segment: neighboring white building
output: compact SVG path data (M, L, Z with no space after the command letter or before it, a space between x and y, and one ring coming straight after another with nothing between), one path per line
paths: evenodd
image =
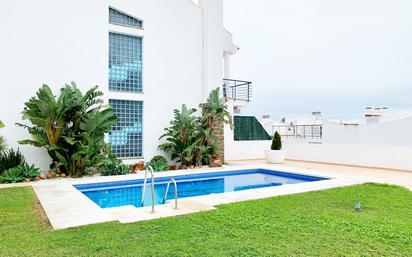
M264 115L260 121L262 125L269 134L272 135L277 131L284 139L298 140L302 140L306 142L319 142L322 136L322 125L325 121L320 112L312 112L311 116L305 118L290 120L283 119L279 122L274 120L268 115Z
M332 119L323 117L320 112L313 112L311 116L291 121L282 122L278 122L272 119L267 115L263 116L260 121L262 125L269 134L273 134L277 130L285 141L293 143L312 143L335 144L350 144L387 145L408 146L412 145L412 138L409 131L412 127L412 114L407 111L397 111L386 108L375 108L367 107L363 115L363 119L354 120Z
M21 121L21 112L26 101L33 96L39 87L44 83L50 86L56 93L66 83L75 81L81 90L84 91L97 84L105 94L105 100L112 104L120 119L118 125L108 138L114 153L118 156L131 162L148 159L157 154L158 139L173 116L173 109L179 108L183 103L196 108L200 102L206 99L211 89L222 86L224 77L230 78L230 55L235 54L238 49L232 42L232 35L223 28L223 7L222 0L203 0L198 1L184 0L151 0L67 1L41 0L37 1L8 1L3 3L0 9L0 28L2 32L0 44L0 67L1 73L0 118L7 126L1 131L10 147L19 147L28 161L46 169L50 163L47 153L43 150L29 146L18 145L16 141L30 137L29 133L13 124Z

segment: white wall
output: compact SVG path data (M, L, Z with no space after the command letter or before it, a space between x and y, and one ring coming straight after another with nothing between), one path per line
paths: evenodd
M0 68L1 72L0 115L6 126L0 133L5 136L9 145L15 148L20 147L28 162L35 164L46 170L51 163L46 152L30 146L19 146L16 141L30 137L27 132L15 126L14 122L21 122L21 114L23 103L33 96L42 83L47 83L55 92L67 82L75 81L83 91L94 85L99 85L108 98L108 34L111 27L108 22L108 9L109 5L144 20L143 43L143 94L136 94L135 100L144 99L144 128L143 148L145 159L150 158L157 153L158 138L173 116L173 109L178 108L184 103L192 107L197 107L203 96L202 73L203 75L202 10L190 0L159 0L59 1L48 0L30 1L6 1L0 9L0 29L2 33L0 44ZM216 83L222 79L222 58L217 58L217 50L220 46L216 35L212 35L210 42L213 55L208 61L208 66L220 67L220 72L210 69L207 75L209 83ZM217 8L216 13L210 17L218 17L208 25L212 33L221 20L222 10ZM214 11L212 7L221 8L221 1L213 0L208 11Z
M412 128L412 117L407 117L407 118L386 122L370 124L361 124L358 126L345 126L341 124L326 122L323 126L323 142L335 144L342 143L349 144L347 143L359 144L403 146L412 147L412 138L411 134Z
M284 147L287 151L287 159L320 162L364 166L384 168L408 170L412 171L412 147L379 145L353 144L289 144Z
M284 142L283 147L287 152L286 159L293 160L319 162L349 165L406 170L412 171L412 147L382 145L350 144L311 144ZM270 141L234 141L231 145L231 150L226 152L226 160L241 160L260 159L265 158L264 154L264 150L270 148Z
M197 107L202 98L202 14L201 9L190 1L184 0L171 1L165 0L112 0L110 4L118 9L126 11L131 14L144 20L143 76L144 80L143 90L144 94L143 150L145 159L149 159L154 155L161 153L157 149L160 136L173 117L173 109L180 108L183 103L191 107Z
M269 140L263 140L261 141L231 141L227 146L225 154L226 161L243 160L248 160L265 158L264 151L266 149L270 149L271 141ZM225 143L226 145L226 140Z
M107 15L107 3L103 1L55 1L51 0L29 1L5 1L0 9L0 30L2 34L0 42L0 68L1 72L0 83L0 119L4 121L6 127L0 131L5 137L9 146L15 148L20 147L28 162L34 163L44 169L48 168L50 161L46 152L30 146L18 146L17 141L31 137L26 131L14 125L15 122L21 122L21 112L24 106L24 102L34 95L38 88L45 82L56 91L67 82L75 81L82 90L98 84L103 89L107 87L107 50L108 46Z
M199 4L203 10L203 29L206 35L203 39L204 47L203 59L204 63L204 71L203 80L204 86L203 99L206 100L210 91L216 88L222 86L223 72L223 50L224 46L223 13L223 0L199 0Z

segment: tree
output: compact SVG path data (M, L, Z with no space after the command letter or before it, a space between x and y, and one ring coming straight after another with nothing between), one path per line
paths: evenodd
M210 93L206 103L200 104L200 106L202 109L202 122L204 129L208 131L211 136L211 140L206 141L205 143L208 147L214 145L217 147L217 151L222 162L224 162L224 124L228 124L232 130L233 126L232 117L230 113L227 109L228 108L224 99L220 97L220 89L216 88Z

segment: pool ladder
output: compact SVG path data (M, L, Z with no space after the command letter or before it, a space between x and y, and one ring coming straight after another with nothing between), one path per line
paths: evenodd
M152 204L152 208L151 212L154 213L155 211L155 207L154 209L155 203L155 199L154 180L154 172L152 166L147 166L149 167L145 169L144 178L144 182L142 196L142 200L141 204L142 208L144 206L146 189L147 181L147 173L150 172L151 178L151 182ZM174 184L175 205L175 209L179 208L178 207L177 194L177 184L174 178L170 178L167 185L163 201L163 205L166 201L167 195L170 185L171 182L175 183Z
M154 207L155 205L155 198L154 181L154 172L152 167L151 166L147 166L149 167L145 169L144 178L144 182L142 196L142 200L141 204L142 208L144 206L146 189L147 179L147 173L150 172L151 176L151 184L152 202L152 208L151 212L154 213L155 211Z
M172 176L168 182L164 196L163 201L163 205L166 201L168 192L170 185L171 182L175 183L174 184L174 191L175 205L174 209L178 209L178 202L177 197L178 199L177 194L178 196L177 189L177 184L174 178Z

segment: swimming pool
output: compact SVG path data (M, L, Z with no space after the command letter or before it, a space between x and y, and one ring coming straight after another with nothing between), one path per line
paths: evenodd
M259 188L279 186L286 184L291 184L325 180L326 178L303 175L263 169L250 169L246 170L242 170L218 172L173 176L177 183L178 195L178 199L183 198L204 195L246 190ZM143 179L136 180L74 185L74 187L85 195L102 208L108 208L128 205L132 205L136 207L141 207L143 186ZM162 204L167 184L171 177L163 177L155 178L155 204ZM150 206L152 199L150 189L150 183L151 179L148 178L147 190L144 201L144 206ZM172 182L167 195L167 199L174 199L174 186Z

